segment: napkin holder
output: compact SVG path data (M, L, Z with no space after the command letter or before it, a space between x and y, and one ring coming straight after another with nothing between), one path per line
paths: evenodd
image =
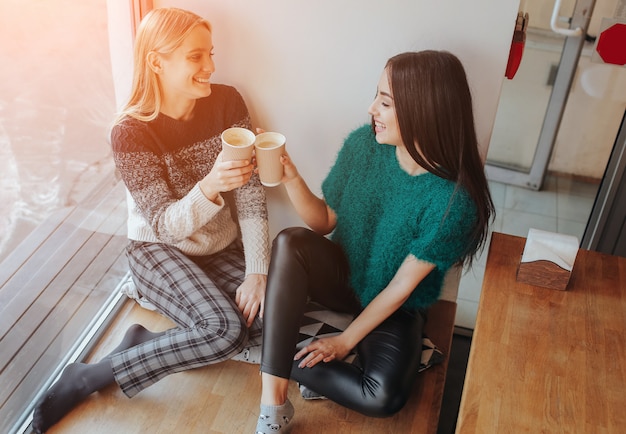
M566 290L569 281L579 246L578 239L573 236L534 229L530 229L528 235L517 273L517 281L526 284L559 290Z

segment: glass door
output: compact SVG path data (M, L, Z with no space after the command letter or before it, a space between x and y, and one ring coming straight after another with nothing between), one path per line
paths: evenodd
M535 190L541 189L555 145L579 62L583 50L593 50L593 37L589 36L591 16L597 0L555 0L554 4L540 0L521 1L520 10L529 14L529 21L523 58L516 76L511 80L505 80L487 157L486 170L490 180L524 187ZM616 3L610 0L605 1L599 0L598 3Z

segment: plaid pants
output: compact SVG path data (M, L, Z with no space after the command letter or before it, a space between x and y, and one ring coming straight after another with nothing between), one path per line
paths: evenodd
M111 362L116 380L123 392L130 397L170 374L227 360L240 352L249 340L260 340L262 325L258 316L249 330L234 300L237 289L243 281L245 274L245 264L241 242L236 242L217 254L200 257L186 256L177 248L163 244L131 241L127 249L131 273L139 293L148 299L161 312L177 324L175 328L168 330L164 335L111 356Z

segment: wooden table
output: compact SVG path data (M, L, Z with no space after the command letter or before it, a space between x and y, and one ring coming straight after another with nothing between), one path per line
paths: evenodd
M561 291L517 283L516 272L526 239L494 232L491 242L457 425L457 434L476 433L626 433L626 259L581 249L578 253L567 291Z

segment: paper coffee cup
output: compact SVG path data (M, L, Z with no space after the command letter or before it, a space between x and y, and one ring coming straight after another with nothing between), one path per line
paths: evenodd
M255 138L255 134L246 128L234 127L224 130L221 135L222 145L222 158L224 161L241 160L247 160L252 161L252 155L254 147Z
M283 176L283 166L279 159L284 152L286 139L284 135L276 132L267 132L257 135L254 145L257 165L261 182L264 186L271 187L279 185Z

